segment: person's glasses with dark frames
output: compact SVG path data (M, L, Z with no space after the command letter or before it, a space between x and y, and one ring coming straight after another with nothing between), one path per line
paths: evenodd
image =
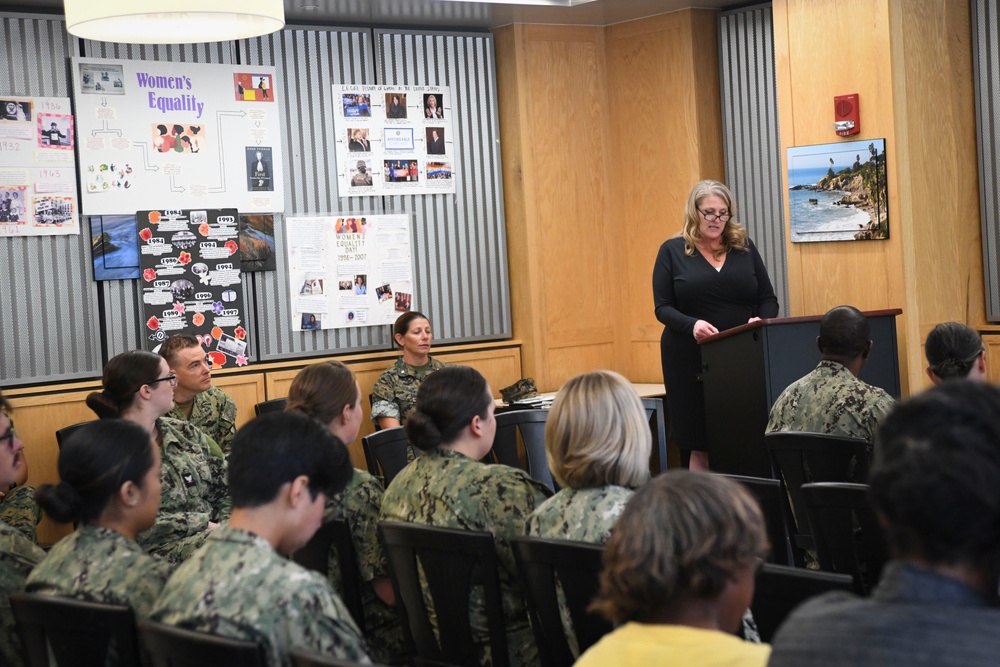
M9 426L6 433L0 436L0 446L6 445L8 447L13 447L13 443L14 439L17 435L15 429L13 420L9 420Z
M728 213L717 214L713 212L706 213L700 209L697 209L700 214L704 217L706 221L711 222L717 219L724 223L729 221L732 216Z
M163 377L144 383L144 384L149 385L155 384L164 381L168 381L172 387L176 387L177 383L177 378L175 374L170 374L170 375Z

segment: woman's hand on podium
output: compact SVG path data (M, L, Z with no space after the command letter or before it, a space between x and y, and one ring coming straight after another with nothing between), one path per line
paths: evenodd
M715 334L719 333L717 328L706 321L702 320L698 320L694 325L693 330L693 335L696 340L701 340Z

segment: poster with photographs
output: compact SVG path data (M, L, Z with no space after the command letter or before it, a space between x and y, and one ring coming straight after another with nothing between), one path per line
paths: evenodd
M241 280L241 258L238 241L239 216L236 209L146 210L135 213L140 243L140 259L143 312L142 330L146 348L152 350L175 332L195 335L208 352L213 368L244 366L248 363L248 333L243 325L244 299Z
M415 309L409 215L352 216L292 217L285 219L292 308L292 330L311 330L392 324L401 312Z
M77 196L77 175L74 161L75 129L68 98L20 97L0 95L0 236L70 235L80 233Z
M339 191L341 196L374 196L408 194L453 194L456 190L453 170L457 155L452 128L453 98L449 87L435 86L333 85L333 95L335 150L338 168Z
M73 58L71 68L78 129L75 147L80 159L82 211L88 215L132 215L137 209L158 208L185 209L217 209L232 206L245 213L280 213L284 206L282 152L283 81L273 66L198 63L187 61L114 60L93 58ZM70 138L57 116L37 119L52 145L63 148Z

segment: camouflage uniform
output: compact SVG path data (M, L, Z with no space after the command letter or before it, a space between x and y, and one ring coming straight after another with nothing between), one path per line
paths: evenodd
M168 418L161 418L156 421L162 438L161 504L155 525L139 535L139 542L152 555L166 559L175 564L181 562L205 541L209 521L221 522L228 518L231 508L227 484L227 466L225 460L211 454L211 440L192 424Z
M368 472L355 469L351 480L343 491L331 498L327 509L344 518L350 530L360 576L364 582L361 586L361 594L364 617L364 630L373 659L385 664L404 664L408 658L398 614L395 608L384 603L377 595L371 583L376 577L376 572L384 569L384 554L378 536L377 529L383 494L383 490L379 482ZM336 551L332 548L328 564L329 581L339 593L343 592L342 577Z
M26 585L26 591L89 601L130 606L138 616L147 617L151 611L154 603L172 570L170 565L147 555L137 543L112 530L92 525L82 525L73 533L60 540L51 550L45 560L31 572Z
M406 364L401 357L389 368L380 375L373 388L371 420L377 424L380 417L397 418L402 425L415 409L416 397L420 384L427 375L446 367L444 363L428 357L428 365L421 367L414 367Z
M33 542L37 543L36 528L41 518L41 510L34 500L35 489L30 486L21 486L11 489L0 504L0 520L10 526L18 529Z
M166 585L152 613L152 619L159 622L231 638L257 641L264 645L270 667L287 667L291 664L289 654L292 649L302 649L340 659L368 662L364 640L345 606L322 575L308 570L278 554L267 540L247 531L224 526L211 532L203 547L177 569Z
M186 417L182 408L175 403L174 409L165 416L184 421L189 421L200 429L214 441L224 453L228 454L236 429L236 420L237 410L235 402L219 388L213 386L207 390L194 395L190 418Z
M10 594L23 591L25 580L32 568L45 558L45 553L16 529L0 521L0 665L7 667L23 667L24 661L21 652L20 639L17 633L9 599Z
M546 501L534 511L528 525L528 535L551 539L559 539L601 544L607 543L613 528L634 491L623 486L610 485L601 487L577 489L565 488Z
M417 523L440 527L492 533L496 542L510 664L516 667L538 665L539 658L519 584L516 567L508 539L523 534L531 512L547 498L548 490L521 470L502 465L485 465L448 449L434 449L427 452L400 472L385 491L380 521ZM482 648L480 664L489 665L488 634L482 588L475 587L470 604L472 612L471 625Z
M892 397L882 389L868 384L858 379L842 364L832 361L821 361L815 370L788 386L778 398L771 410L766 432L783 431L810 432L830 434L865 439L869 444L868 451L869 463L873 459L875 434L879 425L894 405Z

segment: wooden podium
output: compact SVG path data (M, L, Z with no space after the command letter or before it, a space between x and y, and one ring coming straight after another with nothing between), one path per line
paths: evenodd
M821 316L768 319L727 330L701 341L702 371L700 378L704 389L710 467L717 472L771 478L772 472L764 441L764 435L771 406L786 387L815 368L821 357L816 343ZM901 309L864 312L870 323L873 347L868 361L859 377L866 382L884 389L896 399L900 396L899 368L895 317L902 313Z

